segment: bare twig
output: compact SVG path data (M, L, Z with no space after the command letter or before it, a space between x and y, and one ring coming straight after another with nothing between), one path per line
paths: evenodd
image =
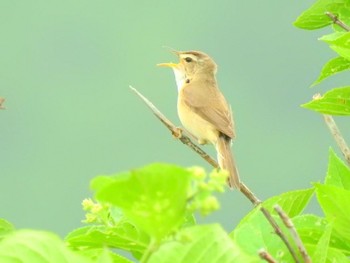
M330 131L339 147L347 162L350 167L350 150L340 131L337 126L332 116L328 115L323 115L325 123L326 123Z
M325 12L326 15L332 20L334 24L336 24L342 28L347 31L350 31L350 27L338 19L338 16L333 14L334 13L329 12Z
M273 228L275 232L281 239L284 243L288 249L293 258L296 263L299 263L299 260L294 249L287 238L278 225L276 221L271 215L268 210L263 207L260 207L260 211L264 214L265 217L269 222Z
M1 105L4 103L5 99L2 97L0 97L0 109L4 109L6 108Z
M279 205L275 205L274 208L277 213L282 220L284 224L290 231L292 237L294 241L297 246L299 251L302 256L305 263L310 263L312 262L310 256L309 256L305 247L297 232L293 223L286 213L285 213Z
M269 263L277 263L277 262L266 250L262 249L258 252L258 253L260 257L260 258Z
M202 157L206 161L215 168L218 168L219 166L216 161L212 158L204 151L200 147L193 143L189 137L180 132L178 128L167 119L150 101L134 88L130 86L131 90L136 93L151 110L156 117L171 131L173 135L179 139L184 144L188 146ZM299 262L298 258L293 248L284 234L279 227L277 223L267 209L261 206L260 206L260 210L266 218L273 228L275 232L281 239L284 242L292 256L297 263ZM247 186L240 181L240 190L249 200L255 207L259 206L261 202Z
M179 139L182 143L187 145L204 159L211 165L216 168L218 168L219 167L216 161L213 159L205 152L202 149L192 142L190 138L182 133L182 131L178 128L159 111L152 103L139 92L134 88L130 85L130 89L138 95L152 111L157 118L172 132L173 136L174 136Z

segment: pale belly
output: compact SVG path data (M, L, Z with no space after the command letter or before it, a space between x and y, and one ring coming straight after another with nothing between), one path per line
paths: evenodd
M219 134L219 133L212 124L202 118L194 112L182 101L178 98L178 106L177 104L178 111L178 115L181 122L185 129L198 140L198 143L203 144L209 143L216 144Z

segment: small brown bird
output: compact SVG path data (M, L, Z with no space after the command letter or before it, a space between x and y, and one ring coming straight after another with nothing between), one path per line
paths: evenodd
M179 57L179 63L163 63L158 66L164 66L171 67L174 71L178 92L178 96L177 109L180 120L187 131L197 138L199 144L205 144L210 143L216 146L218 162L221 168L227 170L229 173L228 183L230 187L240 188L240 182L238 172L231 150L231 142L235 135L232 116L230 108L223 95L220 91L217 84L216 77L217 65L207 54L197 51L173 51Z

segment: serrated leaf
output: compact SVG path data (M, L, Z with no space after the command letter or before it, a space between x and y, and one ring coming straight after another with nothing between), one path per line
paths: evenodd
M275 196L264 201L262 205L266 208L272 213L275 213L273 207L277 204L282 208L285 213L291 218L295 217L295 216L300 214L305 208L309 202L314 192L314 188L307 188L309 189L297 190L291 191L280 194L282 195Z
M339 235L346 239L350 241L350 205L350 191L337 187L328 185L316 184L316 192L317 198L321 207L325 214L327 219L334 222L333 226Z
M346 190L350 190L350 170L348 166L338 157L337 156L334 151L330 148L329 153L329 161L327 175L325 179L325 184L327 185L331 185L346 189Z
M301 14L294 23L295 26L303 29L312 30L321 28L329 25L333 23L329 17L325 15L325 12L331 12L338 15L338 11L344 6L345 1L337 0L339 1L333 0L319 0L315 3L308 9Z
M313 86L317 85L325 79L342 71L350 69L350 60L346 59L342 57L338 57L330 60L326 63L322 69L320 74L318 78L312 85Z
M323 234L319 240L317 244L316 248L312 256L313 261L316 262L321 263L325 263L327 258L328 251L330 239L332 231L332 224L328 224L325 229L324 233Z
M45 263L92 263L93 261L74 252L68 249L58 237L54 234L42 231L26 230L20 230L12 233L4 238L0 243L0 262L3 263L26 262Z
M164 243L150 258L148 262L151 263L166 263L170 262L175 263L184 263L203 262L220 263L243 262L236 259L240 252L234 249L234 244L227 234L220 225L215 224L211 225L195 226L182 229L176 236L176 240ZM251 261L243 261L247 262Z
M274 207L275 205L279 205L286 214L291 218L295 217L295 216L300 214L305 208L309 202L314 192L314 188L307 188L309 189L296 190L283 193L277 196L272 197L263 202L262 205L271 213L276 214ZM246 221L249 221L251 216L255 217L257 213L262 213L258 210L261 208L257 207L245 216L241 221L238 226L242 223L246 223Z
M337 88L331 90L327 92L322 96L307 103L301 105L301 107L319 112L324 114L335 115L350 115L350 85L345 87Z
M109 182L98 189L96 193L96 199L102 202L107 202L121 208L126 216L140 228L154 238L159 240L171 232L183 222L186 211L187 191L190 183L191 173L187 170L174 165L160 164L153 164L142 168L131 171L129 175L120 179L116 177L113 182Z

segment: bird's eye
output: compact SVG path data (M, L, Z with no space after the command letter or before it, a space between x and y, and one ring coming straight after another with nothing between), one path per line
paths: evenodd
M187 57L186 56L185 61L189 63L190 62L192 62L192 58L191 57Z

